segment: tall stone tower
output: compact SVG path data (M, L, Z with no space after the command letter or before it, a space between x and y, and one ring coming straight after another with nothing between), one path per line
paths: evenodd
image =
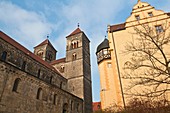
M73 94L83 99L84 101L83 107L84 109L84 113L91 113L92 111L92 93L91 78L91 74L90 55L90 50L89 45L90 41L89 40L83 31L80 30L80 28L78 28L74 31L70 34L70 35L65 38L67 38L66 57L66 65L65 63L66 69L66 76L68 79L68 90Z
M44 60L48 62L50 62L56 59L56 53L57 51L56 50L52 45L48 39L45 40L41 43L35 47L34 48L34 54L40 57Z

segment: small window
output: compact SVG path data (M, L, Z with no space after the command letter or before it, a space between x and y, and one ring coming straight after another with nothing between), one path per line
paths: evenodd
M72 58L72 60L76 60L77 58L77 54L75 53L73 53Z
M102 49L99 54L99 56L103 56L103 54Z
M62 89L62 87L63 83L61 81L60 85L60 89Z
M51 84L53 80L53 76L51 76L50 78L50 82Z
M37 99L40 99L41 101L42 97L42 88L39 88L37 92Z
M158 33L164 32L163 31L163 27L160 25L156 26L155 26L157 34Z
M38 51L37 55L41 57L42 59L43 55L43 51Z
M106 49L104 49L103 52L103 54L108 54L108 50Z
M77 107L77 112L79 112L79 106L80 106L78 102Z
M5 51L4 51L1 56L1 58L4 62L5 61L7 56L7 52Z
M25 70L26 65L26 61L24 61L21 68L23 70Z
M78 48L78 41L72 41L71 43L71 47L72 49L77 48Z
M73 101L71 101L71 110L73 110Z
M49 60L52 61L52 54L49 53L48 56Z
M54 94L53 104L56 105L57 96L58 95Z
M111 62L108 62L107 65L108 68L112 68L112 66Z
M77 49L78 47L78 40L77 42Z
M74 47L73 43L71 43L71 49L75 48Z
M38 73L38 77L39 79L40 75L41 70L39 68Z
M153 13L151 12L148 13L149 17L153 17Z
M18 92L18 87L21 80L18 78L16 79L15 79L12 91L17 92Z
M65 69L66 68L62 65L61 64L60 71L62 73L63 73Z
M138 20L140 20L140 16L138 15L135 16L136 20L140 21Z

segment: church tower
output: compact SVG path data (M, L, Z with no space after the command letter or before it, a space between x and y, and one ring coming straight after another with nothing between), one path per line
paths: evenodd
M44 60L48 62L50 62L56 59L56 53L57 51L56 50L52 45L48 39L45 40L41 43L35 47L34 48L34 54L38 56Z
M90 55L90 50L89 45L90 41L89 40L83 31L80 30L80 28L77 28L76 30L72 32L69 36L65 37L67 38L66 57L66 74L68 81L68 90L73 94L83 99L84 101L83 107L84 109L84 113L91 113L92 111L92 93L91 78L91 74Z

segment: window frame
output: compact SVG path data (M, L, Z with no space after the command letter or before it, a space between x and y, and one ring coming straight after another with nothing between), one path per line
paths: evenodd
M156 33L160 33L164 32L162 25L157 25L155 26L156 32Z
M21 81L21 79L20 78L16 78L14 82L12 91L18 93L18 88Z
M3 51L1 56L1 60L5 61L7 57L7 52L5 51Z
M136 20L139 21L140 19L140 15L135 15Z
M148 16L151 17L153 17L153 12L148 12Z

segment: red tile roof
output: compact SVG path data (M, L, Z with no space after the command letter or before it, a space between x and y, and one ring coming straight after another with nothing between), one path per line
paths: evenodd
M112 32L122 30L126 29L125 28L125 23L123 23L119 24L110 26L110 31Z
M55 60L50 63L52 65L54 65L60 63L65 62L65 59L67 58L60 58L62 59Z
M67 37L77 34L82 32L84 32L79 29L81 28L78 28L75 30L69 35Z
M23 52L29 56L34 59L38 62L50 69L56 72L57 74L61 75L54 67L47 62L43 60L34 54L23 46L11 38L7 35L1 31L0 32L0 38L1 38L10 44Z
M101 102L93 102L93 111L96 111L101 110Z
M56 50L53 46L48 39L44 40L43 42L36 46L34 48L48 44L50 46L56 51Z

